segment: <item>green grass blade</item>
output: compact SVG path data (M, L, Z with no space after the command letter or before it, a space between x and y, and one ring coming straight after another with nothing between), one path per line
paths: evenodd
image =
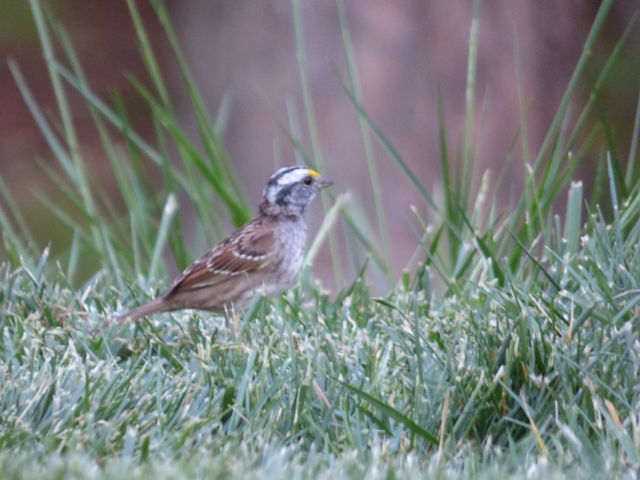
M626 169L625 180L625 184L629 190L637 186L638 183L636 173L636 160L638 156L638 146L640 135L640 88L638 94L638 101L637 101L635 118L632 133L632 137Z
M576 182L571 185L569 191L565 221L564 237L567 243L567 253L572 256L577 252L579 245L579 240L582 223L582 219L583 187L581 182Z
M378 233L380 240L383 255L387 264L391 265L390 244L387 222L385 217L383 197L382 189L378 173L377 162L372 142L370 129L365 119L360 115L358 115L358 121L366 160L369 174L369 179L373 197L378 227ZM360 81L348 25L344 5L342 0L336 0L336 6L338 13L342 42L348 70L350 83L350 89L359 103L363 103Z
M178 209L178 203L176 197L172 194L170 194L166 201L157 235L157 240L152 255L149 267L148 278L156 278L160 267L161 260L161 256L163 249L166 244L168 236L168 231L171 227L172 220Z
M400 412L378 399L370 395L365 392L337 379L333 379L342 385L354 394L371 405L377 408L386 415L403 424L414 434L424 439L433 445L438 446L438 438L424 429Z
M357 110L359 115L364 119L375 135L380 144L387 152L391 158L397 165L424 199L434 210L439 211L438 207L432 196L428 192L416 174L402 158L399 153L392 144L385 136L382 131L367 113L362 105L355 96L343 79L339 78L344 92L345 92L354 106Z
M317 129L315 109L310 88L310 84L307 73L306 60L306 50L303 29L303 22L300 10L300 0L291 0L291 8L293 16L293 22L298 73L305 113L306 127L311 143L311 151L313 159L311 166L315 167L322 172L326 172L322 151ZM344 286L344 274L338 248L337 238L333 232L329 232L329 246L331 257L334 276L336 285ZM329 205L323 196L322 198L323 210L327 212Z

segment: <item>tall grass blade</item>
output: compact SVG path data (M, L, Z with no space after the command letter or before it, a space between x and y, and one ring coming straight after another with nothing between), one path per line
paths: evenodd
M317 129L315 109L312 99L306 64L306 52L303 23L300 7L300 0L291 0L291 6L293 17L293 22L298 72L304 108L307 131L310 139L313 161L312 165L321 171L326 171ZM344 285L344 274L338 250L338 244L334 232L329 232L329 244L335 281L336 285ZM326 212L329 206L324 197L322 197L323 210Z
M636 160L638 156L638 147L640 135L640 88L637 95L639 100L637 101L635 118L632 133L632 139L629 151L629 155L626 168L625 181L626 186L630 191L638 186L638 176L636 172Z
M371 138L370 128L364 118L359 114L358 119L369 176L378 226L378 233L382 248L382 252L387 264L391 265L389 230L385 216L382 189L378 173L376 157ZM352 44L343 1L336 0L336 6L340 27L343 48L348 70L350 85L350 89L359 103L363 104L361 87L355 55Z
M418 177L409 166L402 158L391 142L387 139L380 128L371 118L367 113L363 106L358 100L347 84L343 79L339 78L343 90L347 95L354 106L357 110L359 115L364 119L374 134L381 145L387 152L391 158L397 165L424 199L434 210L439 211L439 208Z
M164 207L159 229L158 228L157 240L154 247L149 267L148 278L152 279L156 278L160 267L161 257L162 252L167 242L168 236L168 232L171 227L171 223L178 207L178 203L175 195L171 194L168 197Z

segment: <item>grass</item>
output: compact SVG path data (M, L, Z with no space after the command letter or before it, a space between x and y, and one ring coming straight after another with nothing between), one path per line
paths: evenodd
M124 105L95 97L65 35L35 0L31 1L58 101L63 139L33 100L18 65L12 62L13 73L65 176L60 182L74 212L48 201L52 214L75 231L68 253L58 256L40 252L8 190L0 183L7 207L0 214L7 259L0 268L0 477L5 478L392 478L396 477L473 478L633 477L640 467L639 310L640 306L640 196L633 158L626 165L614 155L603 155L597 190L607 192L611 216L585 197L581 182L571 182L574 168L598 141L597 131L585 130L589 100L574 125L566 113L611 2L603 2L574 76L525 185L521 200L510 213L498 213L486 178L474 187L473 111L478 25L475 19L470 35L466 133L462 151L455 159L444 139L441 144L445 198L436 200L365 111L343 8L337 4L348 64L347 76L337 76L357 112L375 199L386 186L378 176L370 142L378 141L432 208L431 225L419 217L418 257L423 259L413 273L404 274L385 297L373 297L367 280L371 268L387 274L388 239L381 235L381 252L369 242L371 231L386 231L384 213L378 208L373 226L341 196L325 203L330 221L321 228L324 237L334 219L343 223L353 242L373 260L333 298L324 293L305 269L297 286L278 299L257 298L246 313L226 318L200 312L180 312L94 336L90 328L161 291L167 250L178 267L187 264L191 249L183 237L175 199L185 194L201 225L196 238L217 238L223 218L242 224L249 211L218 133L224 114L212 121L190 76L162 4L154 2L182 72L201 135L197 144L189 140L174 117L169 95L134 2L128 2L153 88L132 79L153 113L157 136L154 145L140 138L128 122ZM85 175L86 167L66 105L65 89L70 87L85 99L113 167L128 214L123 216ZM312 95L306 76L300 4L292 2L307 130L315 129ZM311 131L311 155L298 139L299 127L276 118L303 157L322 164L322 148ZM81 280L78 267L90 255L98 264L87 280ZM227 209L210 218L205 207L214 195ZM153 192L145 180L150 170L159 175L162 188ZM558 197L567 192L565 214L556 215ZM635 122L631 152L635 152L640 125ZM598 89L606 81L607 67L595 82ZM66 61L55 58L54 38Z

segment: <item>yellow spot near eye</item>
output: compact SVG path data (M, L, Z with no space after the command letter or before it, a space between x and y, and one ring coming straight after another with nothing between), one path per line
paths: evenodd
M313 177L320 177L321 175L320 173L312 169L309 169L307 174Z

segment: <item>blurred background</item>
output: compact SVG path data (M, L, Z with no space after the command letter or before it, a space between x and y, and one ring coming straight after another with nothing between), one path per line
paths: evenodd
M378 0L359 2L344 0L366 110L436 198L440 187L437 100L442 101L449 145L454 155L462 148L469 33L472 17L472 1ZM252 203L257 204L263 184L274 168L276 151L283 164L296 163L293 150L269 110L288 116L287 104L295 106L301 125L304 121L291 3L287 0L240 1L236 0L193 0L166 2L189 64L211 112L215 114L225 96L231 101L224 142ZM526 118L530 153L534 158L577 61L600 2L585 0L542 2L535 0L495 0L483 3L480 12L476 96L476 172L478 180L488 168L492 172L491 183L505 206L522 191L522 145L515 146L522 118ZM5 60L15 59L44 110L56 107L28 1L2 0L0 12L0 172L43 246L51 242L54 249L62 252L70 238L64 227L56 228L34 191L57 196L57 190L37 166L40 161L58 169L19 92ZM336 190L351 192L352 201L366 208L373 204L356 110L342 89L335 71L346 72L337 9L332 1L303 1L302 8L307 68L327 175L336 181ZM47 4L72 40L94 91L107 100L117 91L128 107L131 122L141 134L153 140L149 110L126 78L129 74L148 84L125 0L57 0ZM591 123L606 119L621 156L627 155L640 84L640 39L636 27L621 52L601 93ZM394 277L404 268L415 249L413 203L424 212L424 202L382 149L375 145L392 247ZM581 88L586 93L639 5L636 0L615 1ZM84 157L92 159L91 175L100 185L116 185L86 107L76 94L71 99ZM179 75L154 11L145 0L137 3L162 62L162 69L179 113L186 100ZM179 120L194 135L195 121L186 107ZM330 263L321 256L315 268L321 277L329 276ZM309 214L315 229L322 215L317 205ZM578 173L588 180L593 174L587 160ZM603 138L593 144L593 158L602 153Z

